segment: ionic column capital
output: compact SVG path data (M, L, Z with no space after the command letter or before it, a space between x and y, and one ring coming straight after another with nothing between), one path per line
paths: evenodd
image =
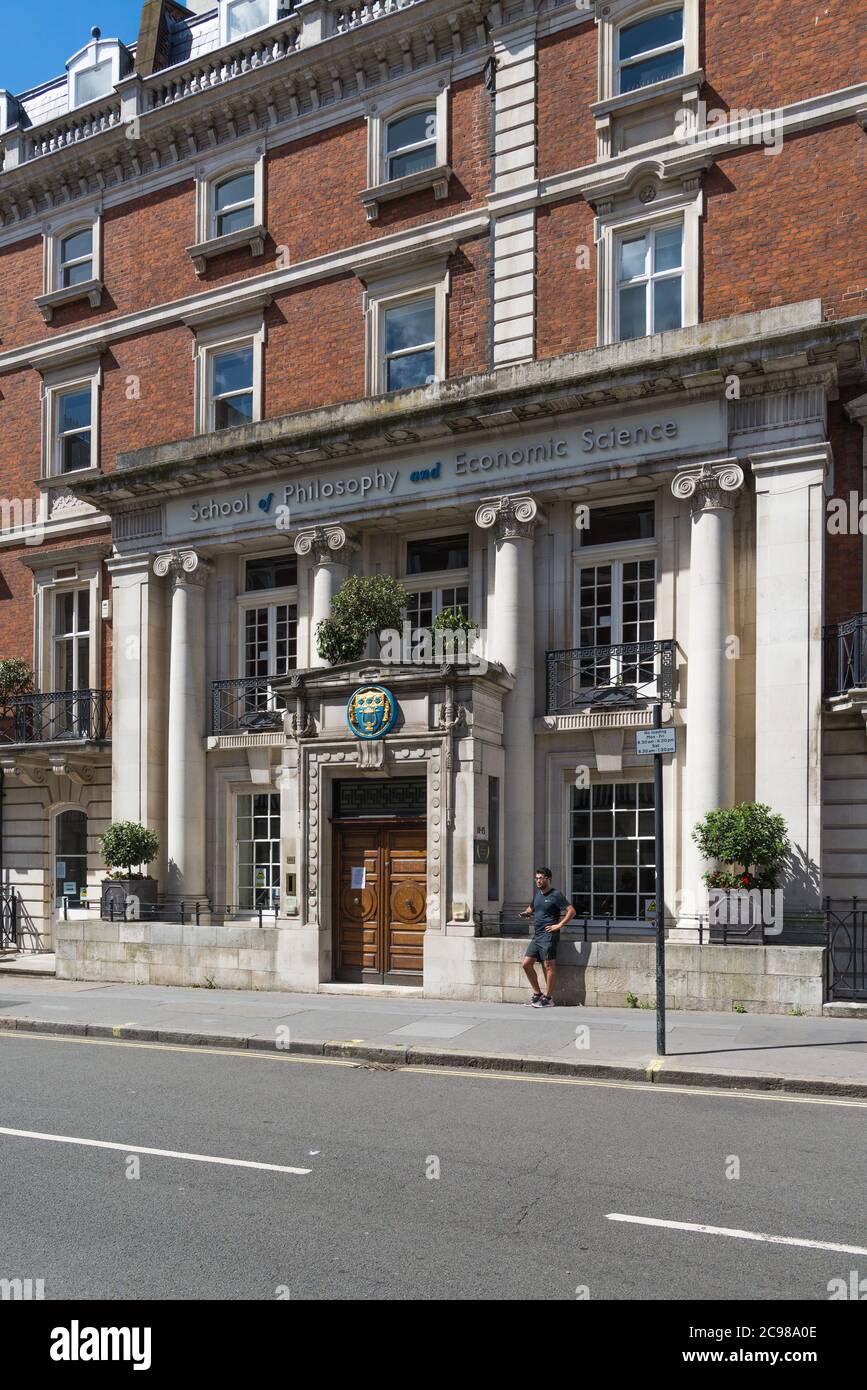
M733 458L713 462L703 463L700 467L679 472L672 481L671 489L674 496L680 500L690 499L692 514L715 510L725 509L732 510L737 504L737 495L744 485L744 471Z
M516 494L499 496L483 503L478 507L475 517L476 524L483 529L494 529L496 540L520 538L532 538L536 523L544 520L544 516L534 498L526 494Z
M301 557L311 557L313 565L348 563L349 554L358 549L358 541L340 525L328 525L313 527L298 533L294 540L294 551Z
M170 576L175 587L183 584L197 586L205 586L213 568L213 563L192 550L176 550L159 554L154 561L153 569L156 576L161 578Z

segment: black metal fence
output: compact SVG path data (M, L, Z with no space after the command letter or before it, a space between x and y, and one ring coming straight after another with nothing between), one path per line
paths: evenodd
M674 643L671 639L579 648L546 652L546 713L550 715L565 714L586 705L618 707L640 706L653 701L670 701L674 694Z
M652 939L655 933L654 922L641 923L634 920L620 920L614 917L598 918L576 918L570 921L567 930L570 936L577 932L581 933L583 940L630 940L642 941ZM474 919L479 937L493 937L529 938L533 933L532 918L522 917L519 908L506 908L501 910L476 912Z
M0 742L10 744L51 743L61 741L101 741L109 738L111 727L111 691L85 689L60 692L34 693L11 698L0 710Z
M216 735L234 732L280 732L283 728L283 717L286 706L285 698L274 690L273 683L266 678L251 677L214 681L212 685L212 733Z
M830 1000L852 1001L867 1000L867 902L855 898L843 901L826 899L827 959L827 995Z
M4 886L0 888L0 949L7 950L16 948L19 944L19 927L20 911L19 896L15 890Z
M213 908L208 901L196 899L167 903L117 905L115 899L109 897L104 914L100 902L89 903L82 909L74 907L75 916L79 918L82 910L90 911L93 917L113 922L147 921L183 925L202 925L205 918L210 923L256 919L259 929L267 923L277 925L279 913L278 906L265 906L221 905ZM62 918L69 920L69 901L65 896L62 901Z
M867 680L867 613L860 613L845 621L825 628L824 634L825 650L825 695L830 696L841 695L854 688L863 688Z

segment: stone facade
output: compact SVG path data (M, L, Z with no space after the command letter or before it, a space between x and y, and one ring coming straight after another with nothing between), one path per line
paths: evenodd
M692 826L709 808L757 798L786 816L795 852L784 883L787 933L816 929L824 896L867 896L864 793L867 572L857 507L865 494L866 95L858 0L839 0L828 17L799 0L742 5L683 0L670 74L631 85L619 39L660 11L646 0L588 4L427 0L347 10L334 0L315 0L230 43L215 15L159 23L152 5L136 52L107 39L115 84L94 102L76 104L73 75L0 100L0 273L15 290L0 301L0 465L7 502L0 529L0 653L32 662L41 703L0 713L4 790L1 878L23 896L32 944L58 948L64 974L193 981L212 968L224 983L315 989L341 972L338 783L424 782L424 953L406 923L381 924L408 979L429 989L514 989L516 941L476 939L476 921L527 901L535 863L546 863L582 912L630 921L638 941L612 943L632 981L647 951L652 763L634 747L657 701L678 745L664 772L667 921L674 951L698 953L677 970L676 999L798 1005L801 973L810 1011L821 971L753 947L743 986L718 982L742 951L695 943L704 904ZM407 585L418 626L460 605L478 625L477 668L377 652L329 669L315 634L347 576L393 575ZM199 931L165 922L104 934L89 902L102 877L96 837L111 818L146 822L161 839L153 866L166 917L200 908ZM346 725L346 701L365 683L389 689L398 721L382 741L358 739ZM601 1002L621 992L596 944L563 977ZM250 218L223 235L216 192L242 173ZM422 154L408 173L388 140L423 113ZM69 238L90 235L85 288L63 283ZM89 423L70 457L61 412L72 395ZM835 532L826 522L829 500L854 497L855 525ZM42 519L34 536L22 522L24 503ZM400 315L423 309L424 333ZM264 901L273 925L252 926Z

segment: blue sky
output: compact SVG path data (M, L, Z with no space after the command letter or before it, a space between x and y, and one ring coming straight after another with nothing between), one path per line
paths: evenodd
M129 44L137 39L142 0L40 0L36 3L24 3L20 0L2 0L2 27L3 41L0 47L0 87L16 93L26 90L64 72L67 59L87 43L94 24L100 28L104 37L116 37Z

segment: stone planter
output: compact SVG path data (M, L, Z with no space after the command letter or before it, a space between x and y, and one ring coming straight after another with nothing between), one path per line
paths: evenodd
M725 939L736 939L740 936L752 940L762 940L763 931L771 935L777 935L775 916L775 894L772 890L750 889L727 889L713 888L708 891L710 942L719 942Z
M101 903L101 914L102 919L124 920L126 913L126 900L129 895L137 896L140 907L140 915L144 918L154 918L158 896L158 881L149 877L138 878L107 879L102 882Z

